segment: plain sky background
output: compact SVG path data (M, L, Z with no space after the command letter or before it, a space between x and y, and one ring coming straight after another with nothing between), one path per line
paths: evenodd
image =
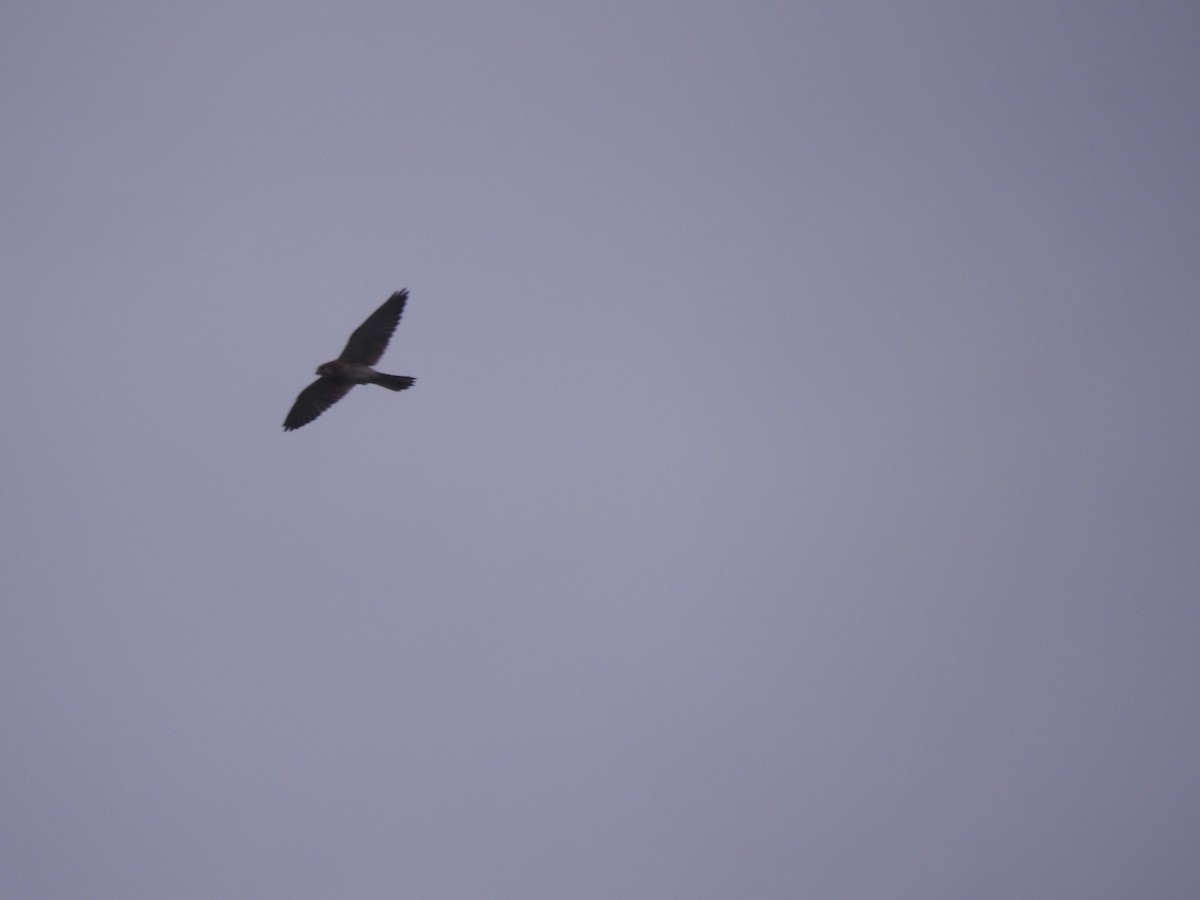
M1188 2L493 2L239 3L6 2L0 10L0 449L0 896L7 898L922 898L1196 898L1200 881L1200 5ZM295 434L279 427L294 397L367 314L401 286L413 294L381 370L419 378L403 395L363 387Z

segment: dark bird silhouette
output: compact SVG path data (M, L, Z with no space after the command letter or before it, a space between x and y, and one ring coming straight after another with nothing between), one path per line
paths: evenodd
M340 356L335 360L321 364L316 371L319 378L300 393L282 425L286 431L295 430L310 422L343 397L355 384L377 384L395 392L410 388L416 380L412 377L391 375L378 372L372 368L381 358L402 315L408 296L407 289L395 293L353 332Z

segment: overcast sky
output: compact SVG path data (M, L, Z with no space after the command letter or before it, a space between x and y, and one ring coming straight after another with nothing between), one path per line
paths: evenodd
M1200 10L1194 2L901 1L240 3L6 2L0 12L0 485L0 896L15 898L846 899L1200 897ZM403 286L412 299L380 369L419 380L404 394L364 386L296 433L280 429L292 400L367 314Z

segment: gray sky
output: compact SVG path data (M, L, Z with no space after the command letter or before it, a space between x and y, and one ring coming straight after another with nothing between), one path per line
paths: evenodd
M1007 2L615 3L7 3L0 15L3 502L0 508L0 896L18 898L1076 898L1200 896L1200 180L1197 176L1200 14L1194 3ZM279 427L295 395L370 311L401 286L413 295L381 370L419 378L403 395L362 387L298 433Z

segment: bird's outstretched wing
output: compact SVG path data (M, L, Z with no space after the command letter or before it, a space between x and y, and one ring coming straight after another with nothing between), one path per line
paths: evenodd
M372 366L376 364L383 354L403 312L408 295L407 289L395 293L354 331L338 361L352 363L359 363Z
M287 416L283 425L285 432L299 428L315 419L328 408L342 398L353 386L353 382L339 379L332 379L323 376L319 378L301 392Z

